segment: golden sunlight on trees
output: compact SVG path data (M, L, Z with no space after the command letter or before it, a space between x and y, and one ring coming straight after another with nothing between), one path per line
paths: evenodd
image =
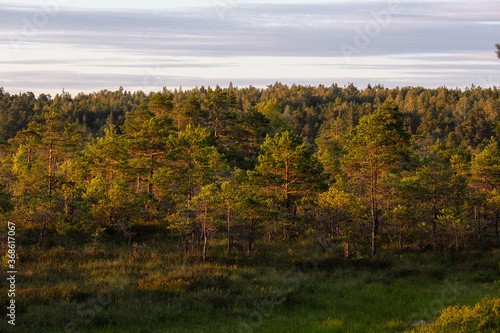
M176 240L182 253L199 254L208 261L211 248L222 242L227 255L237 255L244 243L246 253L251 254L264 243L270 246L284 242L322 238L333 244L342 244L344 254L362 253L374 256L380 251L400 249L462 250L482 244L497 244L500 198L496 175L498 149L496 127L500 119L500 93L497 88L472 87L468 90L367 87L286 86L278 83L267 88L201 88L150 93L120 91L58 96L25 94L11 95L0 89L0 202L2 211L23 226L27 239L41 247L75 241L98 243L107 239L124 240L132 245L136 238L146 240L152 234Z

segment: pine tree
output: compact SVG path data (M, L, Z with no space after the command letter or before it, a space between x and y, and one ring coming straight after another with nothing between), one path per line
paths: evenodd
M124 126L124 130L127 141L126 143L131 152L131 165L136 169L137 185L137 191L140 192L141 188L141 180L146 180L147 184L147 193L154 198L154 177L155 173L161 165L162 157L168 153L166 143L168 138L172 132L172 120L168 117L168 112L173 107L170 95L155 94L149 106L142 105L128 114Z
M217 87L215 90L209 90L209 94L208 98L206 102L206 106L210 112L210 118L214 131L214 136L217 138L224 135L224 122L228 114L228 110L236 106L236 99L233 91Z
M376 256L377 248L377 240L379 225L379 204L383 174L401 171L404 161L408 156L408 148L410 141L410 136L405 130L402 119L403 115L392 102L385 102L371 115L364 116L355 130L356 134L347 148L349 152L343 160L343 166L347 174L361 185L368 192L371 210L372 232L371 236L372 244L372 256Z
M31 221L40 226L40 231L38 243L40 247L43 242L47 225L53 221L51 227L58 228L62 232L71 227L66 224L70 218L71 211L64 208L67 202L64 198L63 187L71 192L75 189L70 184L64 171L64 165L75 155L82 138L76 130L76 124L66 122L63 118L57 104L53 104L47 112L43 113L38 122L29 123L27 130L20 131L16 137L19 147L14 158L13 171L18 180L14 191L17 201L21 203L20 208L26 221Z
M169 227L179 232L181 241L188 241L186 237L188 232L192 234L192 251L194 251L194 240L197 229L196 225L193 220L192 199L199 194L200 189L204 186L214 183L220 171L225 169L225 164L223 159L217 149L217 142L213 133L209 129L198 127L187 126L185 130L178 133L178 136L171 135L166 142L169 152L165 157L165 165L159 169L158 176L158 181L161 185L163 189L171 193L171 199L175 206L175 210L170 211L171 216L173 214L171 222L175 223Z
M418 206L413 208L419 219L424 230L422 237L429 237L434 251L437 249L440 237L439 232L441 211L449 206L450 197L453 190L452 185L449 181L453 175L451 163L451 157L458 152L447 145L438 142L429 148L425 156L421 156L418 168L413 172L405 177L402 181L400 192L402 196L407 202Z
M277 134L272 138L268 136L262 146L258 159L258 163L254 171L249 171L249 176L257 181L260 185L268 188L277 206L283 213L285 218L282 224L285 239L289 237L289 232L286 221L289 218L293 218L298 200L309 192L318 189L325 188L324 180L323 167L317 158L313 156L313 152L311 148L305 146L301 137L296 135L290 131L287 131Z
M214 227L215 222L214 213L218 204L221 200L220 195L220 191L215 184L209 184L201 188L198 194L194 197L190 203L190 205L196 212L201 225L201 230L203 237L202 259L205 261L207 256L209 233Z
M498 220L499 216L500 206L496 204L500 202L500 149L496 140L492 139L489 145L480 153L474 157L471 168L472 178L471 182L473 187L485 193L490 206L494 211L494 224L495 236L498 240L499 234Z
M105 130L105 136L88 145L79 158L74 160L74 169L73 173L74 180L81 188L83 196L89 207L88 223L84 229L90 229L96 240L102 230L110 229L120 233L130 242L133 235L130 229L138 223L140 219L147 219L149 213L145 208L146 197L136 194L134 175L134 170L130 165L130 153L128 149L126 137L118 134L114 127L110 127Z
M345 256L350 257L352 250L352 244L355 237L358 233L358 229L355 224L356 215L360 215L359 201L354 194L343 189L342 182L338 181L335 185L331 186L327 192L324 192L319 195L318 204L321 210L327 214L328 228L328 234L330 238L335 238L339 240L342 240L345 245Z

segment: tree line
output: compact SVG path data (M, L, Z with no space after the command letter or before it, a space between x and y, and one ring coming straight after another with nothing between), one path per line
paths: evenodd
M354 86L290 86L277 83L264 89L226 87L163 90L155 93L108 91L72 96L67 93L35 96L31 93L12 95L0 88L0 204L3 222L9 220L17 223L22 242L48 246L122 239L129 243L159 236L177 240L180 251L202 254L205 260L211 244L225 242L228 252L244 249L249 254L260 244L305 240L323 248L341 247L347 257L358 253L376 255L381 248L433 250L437 251L484 247L498 244L498 224L500 208L500 153L498 143L500 95L497 88L472 87L465 89L407 87L391 89L378 86L359 89Z

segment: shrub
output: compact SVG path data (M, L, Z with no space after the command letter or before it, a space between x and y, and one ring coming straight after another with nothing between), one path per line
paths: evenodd
M426 327L422 328L419 332L439 333L458 332L468 333L469 332L474 332L489 333L500 332L500 298L485 298L474 306L473 307L465 306L452 306L445 309L437 320Z

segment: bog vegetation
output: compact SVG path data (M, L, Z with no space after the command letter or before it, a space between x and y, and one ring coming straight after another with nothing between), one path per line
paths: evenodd
M147 298L153 308L148 315L158 321L153 328L184 318L188 309L200 314L195 324L212 313L218 319L229 307L236 318L244 318L255 304L265 304L291 315L301 308L330 302L317 293L314 300L302 290L346 296L336 281L324 282L324 277L341 272L353 277L351 284L367 284L375 295L389 285L400 291L414 279L441 283L448 277L446 269L440 273L408 267L408 261L383 261L403 253L425 253L424 266L445 255L479 259L478 253L494 253L499 243L500 183L500 149L498 143L500 116L500 91L496 88L438 89L337 86L288 86L277 83L264 89L226 87L167 90L148 94L118 90L72 96L66 93L55 95L9 94L0 89L0 200L2 227L9 221L16 223L19 258L32 268L22 273L28 288L20 290L23 298L39 307L30 307L33 318L42 317L51 301L77 311L77 303L100 291L105 301L93 310L92 327L118 327L120 311L137 311ZM319 331L341 329L345 322L361 321L351 329L363 331L375 322L350 318L346 312L344 319L331 318L315 326ZM408 312L391 321L389 317L378 327L382 331L407 329L411 318ZM469 274L483 274L490 285L498 278L498 263L491 259L486 268ZM467 301L495 293L477 281L477 292L461 293ZM286 266L315 268L306 280L299 269L286 274ZM73 324L89 329L84 316ZM281 327L279 321L265 324L269 329ZM433 312L414 319L431 320ZM170 308L168 315L159 315L162 307ZM60 314L58 327L64 327L64 314ZM108 313L107 304L113 304L114 310ZM65 260L54 263L57 254ZM465 307L464 314L476 311ZM90 276L93 283L83 282Z

